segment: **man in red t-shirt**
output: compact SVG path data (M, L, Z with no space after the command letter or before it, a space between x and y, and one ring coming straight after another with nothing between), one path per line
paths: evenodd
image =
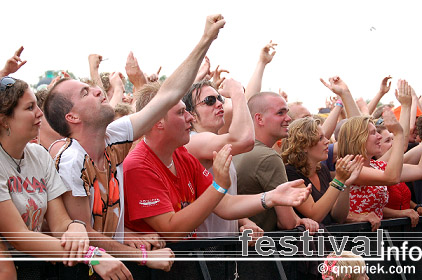
M193 118L185 109L185 104L181 101L169 110L166 116L154 125L152 129L145 134L145 138L127 157L124 162L125 214L125 226L132 230L146 232L154 231L165 237L185 237L194 230L213 212L222 218L232 220L251 216L275 205L300 205L309 195L309 188L295 188L303 184L303 180L288 182L265 194L238 196L225 195L230 184L229 170L231 145L224 146L218 153L214 152L213 168L214 172L214 182L211 174L182 146L189 142L189 134ZM141 110L153 97L160 87L159 82L146 85L141 91L137 103L137 111Z

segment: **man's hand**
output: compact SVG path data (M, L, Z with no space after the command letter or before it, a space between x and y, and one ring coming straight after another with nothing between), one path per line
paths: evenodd
M209 80L211 78L210 65L210 61L208 57L206 56L205 55L204 61L199 70L194 83L198 82L205 79L205 80Z
M228 73L229 73L229 71L224 69L220 69L219 71L219 64L215 70L216 71L211 72L212 80L216 88L219 88L221 84L222 84L225 79L225 77L221 77L221 73L225 72Z
M220 94L226 98L230 98L232 97L234 92L238 93L243 94L243 87L240 82L237 81L233 79L229 79L224 81L218 91Z
M150 83L158 81L159 77L159 74L162 68L161 66L160 66L157 72L152 74L149 76L147 76L148 83L149 81Z
M204 33L203 37L207 40L211 40L212 41L216 39L218 35L220 29L224 27L225 23L224 17L220 14L214 14L216 15L211 15L207 17L205 27Z
M303 225L307 231L308 230L310 231L308 232L312 235L314 234L318 231L319 227L319 224L315 221L311 219L307 218L301 218L303 219L299 219L297 225L295 226Z
M147 251L164 248L166 246L166 242L163 240L161 238L157 233L152 233L144 234L132 231L129 229L125 228L125 233L124 244L134 248L139 249L141 245L144 245Z
M98 70L99 68L99 66L102 60L102 56L97 54L91 54L88 56L89 66L90 68Z
M282 88L279 88L279 95L281 95L285 100L287 104L288 101L288 94L284 91L280 89Z
M262 237L265 231L258 226L252 221L246 218L244 219L239 220L239 222L242 221L243 223L244 224L239 227L239 231L241 234L244 230L248 229L252 229L253 233L251 235L253 239L250 241L248 241L248 246L254 246L258 238Z
M12 57L7 60L4 67L0 72L0 77L8 76L9 75L16 72L18 70L27 62L26 60L22 61L20 57L21 54L24 49L24 48L22 45L14 54Z
M146 79L144 76L144 74L139 67L137 59L135 58L132 51L128 54L127 61L126 60L125 70L129 80L134 86L135 89L138 90L144 85L147 83Z
M304 188L304 182L301 178L297 180L291 181L284 183L280 185L275 189L271 191L267 192L266 198L268 207L281 206L291 206L296 207L300 205L305 201L306 201L311 191L311 184Z
M231 186L231 182L229 173L229 169L232 158L231 152L232 146L231 144L227 144L217 153L215 150L213 153L213 162L214 180L219 186L225 189L227 189Z
M167 272L170 271L171 268L174 261L153 260L155 259L153 258L174 258L175 256L173 252L170 248L164 248L159 250L149 251L147 253L147 261L146 266L153 269L158 269L163 270Z
M267 64L271 62L276 52L274 47L278 45L276 43L272 43L272 39L261 51L260 57L260 61L265 64ZM271 53L269 52L272 50L273 50Z

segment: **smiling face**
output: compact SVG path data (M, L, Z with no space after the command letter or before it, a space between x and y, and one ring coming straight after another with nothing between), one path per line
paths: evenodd
M217 133L220 128L224 126L224 114L223 103L219 100L217 98L219 94L215 89L209 86L205 85L201 89L199 97L196 96L196 91L193 95L193 104L197 104L195 107L194 119L193 126L194 124L194 129L198 132L210 131L211 132ZM207 105L204 101L208 96L215 97L215 103L211 105Z
M274 96L266 96L266 104L267 106L265 111L262 115L262 121L263 127L268 134L277 141L279 139L288 137L288 127L292 119L288 115L288 108L286 103L282 97Z
M376 155L379 155L381 152L381 141L382 137L377 131L375 126L371 123L369 123L368 128L369 134L366 142L366 146L367 158L371 158Z
M14 109L12 116L7 118L7 122L10 128L11 133L11 137L15 137L17 141L27 142L33 139L38 135L41 124L41 118L43 114L39 107L37 105L36 98L32 91L28 87L21 98L19 98L17 105Z

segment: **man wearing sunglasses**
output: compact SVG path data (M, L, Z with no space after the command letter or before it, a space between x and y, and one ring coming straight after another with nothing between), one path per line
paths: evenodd
M224 27L225 21L221 15L213 15L207 17L204 33L199 42L187 58L163 84L157 95L145 109L129 116L121 118L113 122L115 112L108 102L103 92L97 87L93 87L75 80L62 80L56 83L51 90L45 102L45 115L52 128L64 136L69 137L65 146L56 157L56 166L63 180L73 191L64 197L65 205L72 219L83 220L86 224L88 233L94 244L120 257L135 257L144 259L141 263L145 265L145 256L144 251L120 244L124 238L124 207L126 203L123 191L123 161L134 141L150 130L152 126L166 114L168 110L178 103L194 80L201 63L212 42L216 39L220 29ZM169 271L173 261L147 261L146 266ZM168 258L174 256L169 248L147 252L149 258L158 257Z
M144 138L128 156L124 162L124 174L126 205L125 226L131 230L141 232L158 232L161 236L174 238L190 236L196 236L195 230L206 218L212 211L222 218L230 220L251 216L275 205L300 205L309 194L309 189L295 187L302 184L303 180L294 181L278 186L275 190L264 195L242 196L232 196L226 193L230 186L229 169L231 155L226 161L224 157L233 149L233 145L223 145L218 155L214 152L213 165L215 176L211 175L194 156L189 153L183 145L189 143L191 124L194 120L191 114L187 112L185 104L181 101L169 110L165 117L160 120L146 133ZM145 85L139 95L137 102L137 111L148 105L160 88L159 83ZM223 110L216 108L209 120L218 121ZM213 106L221 107L221 103L214 94L216 101ZM203 104L204 97L194 104ZM223 154L224 168L220 165ZM204 147L209 143L204 143Z
M249 151L253 148L254 138L254 132L253 123L249 113L246 99L242 85L238 82L232 79L226 79L221 85L219 91L216 90L211 82L205 80L194 84L183 99L186 105L187 109L193 116L191 136L189 142L186 146L187 150L198 159L205 168L212 174L213 151L218 150L226 144L232 144L232 156ZM249 229L253 230L255 238L262 235L263 230L247 218L236 220L225 220L213 213L198 228L198 236L203 237L211 237L232 235L240 230ZM237 195L237 179L235 167L232 162L230 169L230 175L232 184L228 192L231 195ZM219 134L219 130L224 126L226 116L229 120L228 132ZM222 95L228 99L228 105L223 108L224 100ZM228 112L223 111L226 108Z

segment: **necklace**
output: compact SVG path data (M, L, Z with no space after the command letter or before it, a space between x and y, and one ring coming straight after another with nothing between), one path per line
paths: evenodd
M2 149L12 160L16 165L16 168L19 174L21 171L21 165L22 157L19 161L19 163L17 163L13 157L8 154L6 150L2 147L1 142L0 145Z
M172 159L170 164L165 166L168 168L169 170L173 165L174 164L173 159ZM143 140L146 145L148 145L144 136Z

